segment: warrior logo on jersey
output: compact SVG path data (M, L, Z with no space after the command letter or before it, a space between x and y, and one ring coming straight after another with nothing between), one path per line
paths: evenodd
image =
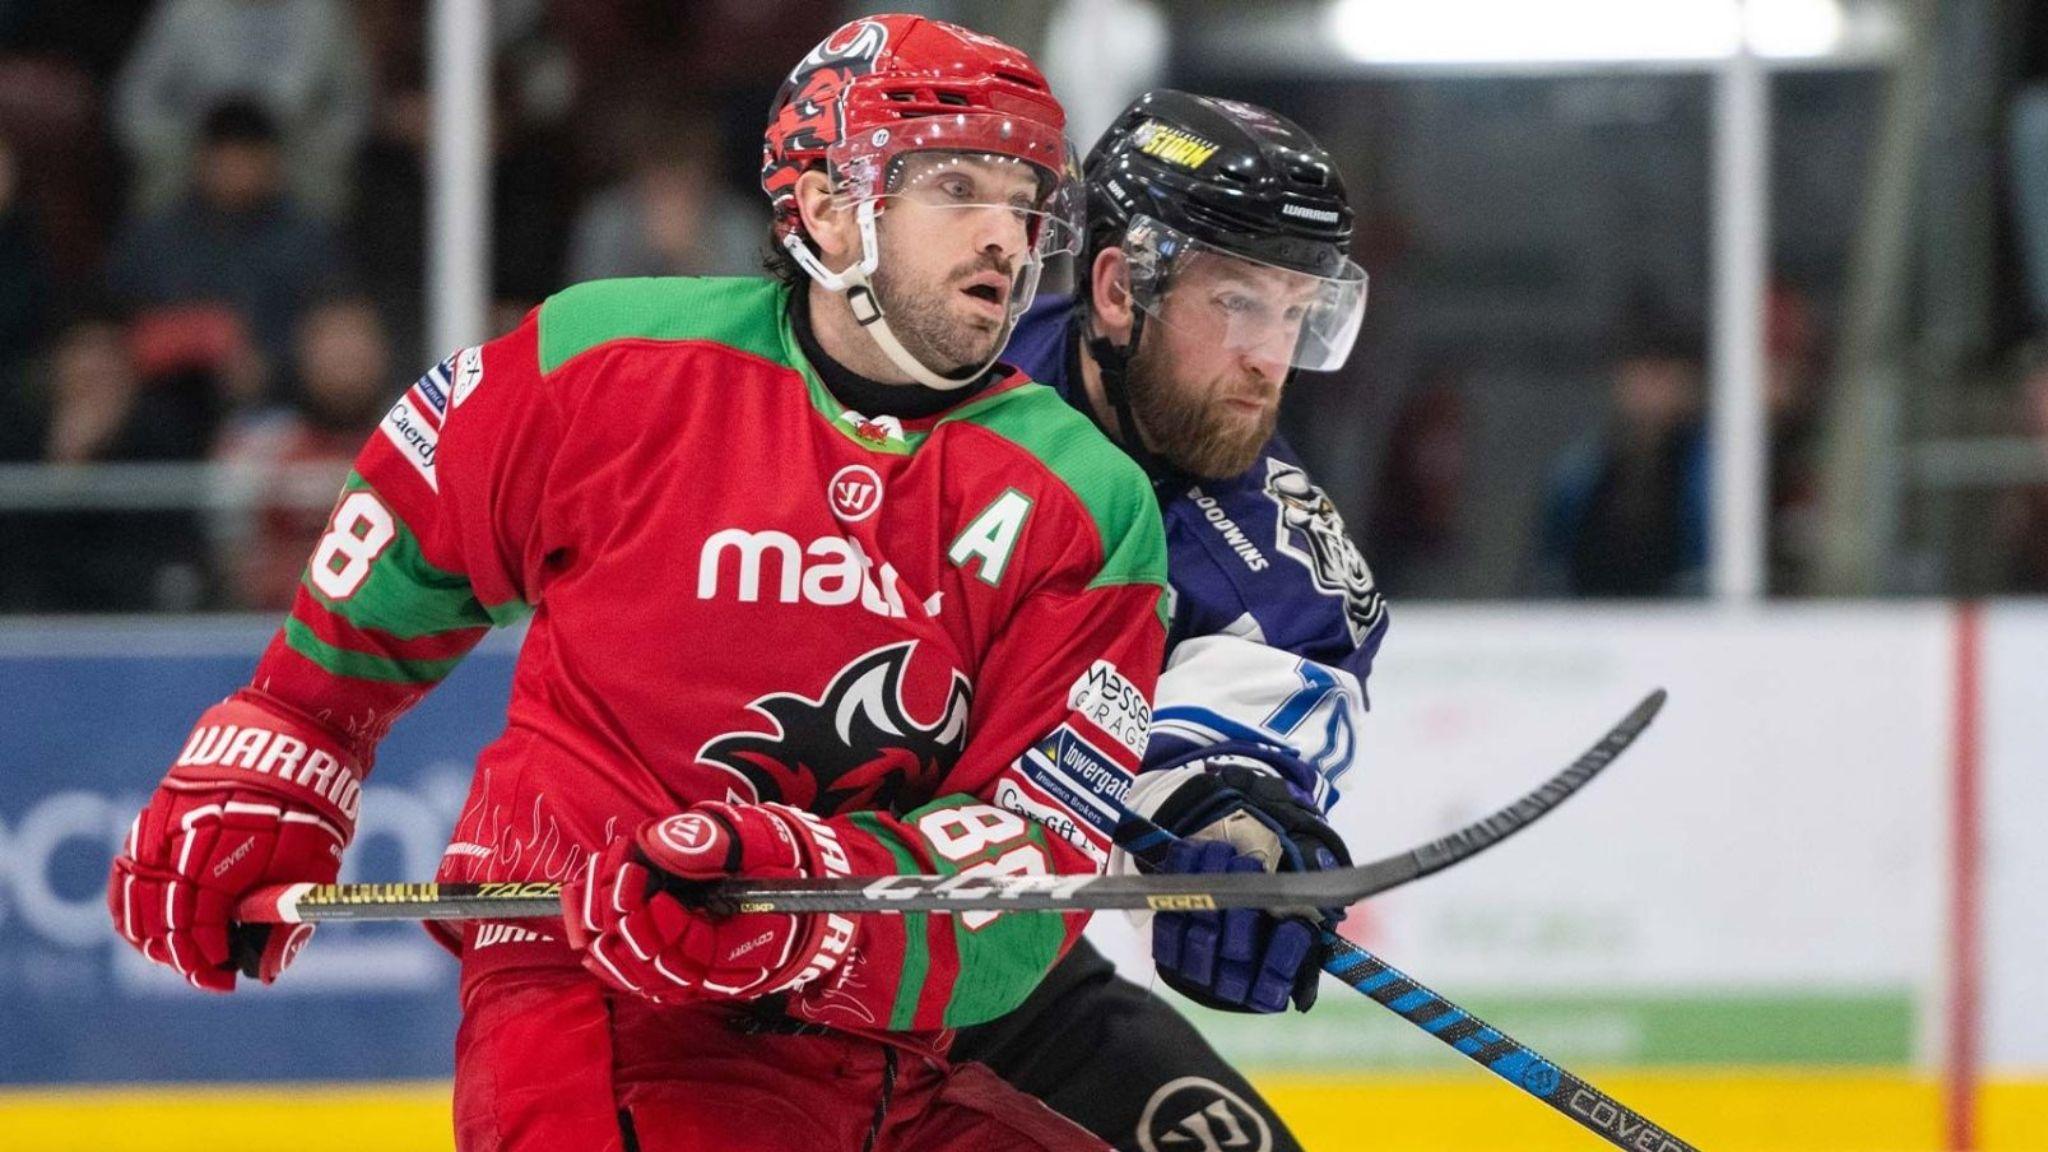
M1335 505L1320 488L1312 483L1302 469L1268 456L1265 492L1279 509L1275 532L1277 550L1306 566L1319 593L1343 598L1346 618L1354 643L1362 643L1384 616L1384 602L1366 562L1349 535Z
M771 731L730 733L713 738L697 753L698 760L740 776L758 802L784 802L825 816L848 810L901 810L931 797L964 748L971 692L967 677L953 669L945 706L934 722L926 724L911 716L902 699L904 682L916 641L907 641L866 652L838 671L816 700L791 692L762 696L747 707L768 719Z
M1210 1079L1199 1076L1185 1076L1166 1083L1154 1092L1140 1118L1136 1136L1144 1152L1271 1152L1272 1132L1265 1118L1236 1093Z
M875 471L865 465L847 465L836 472L828 483L828 494L833 512L843 522L856 522L868 518L879 508L882 497L882 481Z

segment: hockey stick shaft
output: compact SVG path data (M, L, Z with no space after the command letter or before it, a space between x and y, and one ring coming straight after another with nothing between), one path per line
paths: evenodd
M1212 910L1238 907L1343 906L1411 880L1418 874L1405 854L1361 868L1309 873L951 877L911 874L870 877L713 882L688 895L690 900L718 912L962 913L980 911ZM406 883L277 886L253 891L238 904L236 919L244 923L541 918L559 916L561 884L538 882L462 884Z
M1649 726L1666 698L1661 688L1651 693L1589 750L1542 785L1502 809L1444 837L1361 866L1315 872L982 877L917 875L761 881L738 879L704 885L697 899L720 912L960 913L982 911L1206 910L1239 907L1342 907L1441 870L1489 848L1548 813L1598 775ZM275 886L251 893L239 903L235 919L248 923L541 918L559 915L559 885L540 881L473 884L403 883ZM1138 860L1156 863L1173 837L1141 817L1125 811L1114 838Z
M1323 938L1329 951L1325 970L1618 1148L1641 1152L1699 1152L1696 1148L1528 1047L1454 1004L1365 949L1326 931Z

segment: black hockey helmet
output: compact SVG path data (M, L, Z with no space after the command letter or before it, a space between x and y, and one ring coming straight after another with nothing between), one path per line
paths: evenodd
M1088 219L1088 258L1119 242L1134 217L1148 217L1220 250L1320 277L1337 277L1348 259L1354 217L1341 176L1330 157L1305 130L1276 113L1254 105L1159 88L1142 95L1123 112L1086 157L1084 171Z
M1332 371L1345 362L1359 330L1365 307L1367 276L1348 254L1354 218L1341 177L1329 156L1305 130L1266 108L1162 88L1146 93L1127 108L1090 152L1083 167L1088 220L1082 279L1086 280L1097 256L1112 245L1126 254L1132 302L1141 314L1130 339L1135 349L1147 315L1170 327L1194 329L1221 346L1248 349L1308 371ZM1182 271L1206 260L1210 268L1232 268L1250 287L1225 309L1168 308L1168 296Z

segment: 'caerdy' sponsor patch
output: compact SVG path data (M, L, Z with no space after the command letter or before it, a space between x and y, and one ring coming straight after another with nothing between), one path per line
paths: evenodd
M435 414L420 404L412 389L392 406L378 429L397 449L399 453L423 478L430 488L438 490L435 468L435 456L438 444L439 424Z

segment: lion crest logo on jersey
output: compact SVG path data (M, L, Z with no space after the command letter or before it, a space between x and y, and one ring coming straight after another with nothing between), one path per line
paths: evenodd
M1362 643L1384 616L1384 602L1365 559L1352 540L1333 502L1300 468L1269 456L1264 491L1279 509L1275 532L1277 550L1306 566L1319 593L1343 598L1346 619L1354 643Z
M945 705L933 723L923 723L911 715L901 696L916 641L907 641L868 651L839 670L815 700L796 693L773 693L753 701L747 708L768 718L771 731L730 733L713 738L697 753L698 760L733 773L744 780L756 801L786 803L825 815L852 810L895 810L928 799L964 749L971 692L966 676L954 669Z

